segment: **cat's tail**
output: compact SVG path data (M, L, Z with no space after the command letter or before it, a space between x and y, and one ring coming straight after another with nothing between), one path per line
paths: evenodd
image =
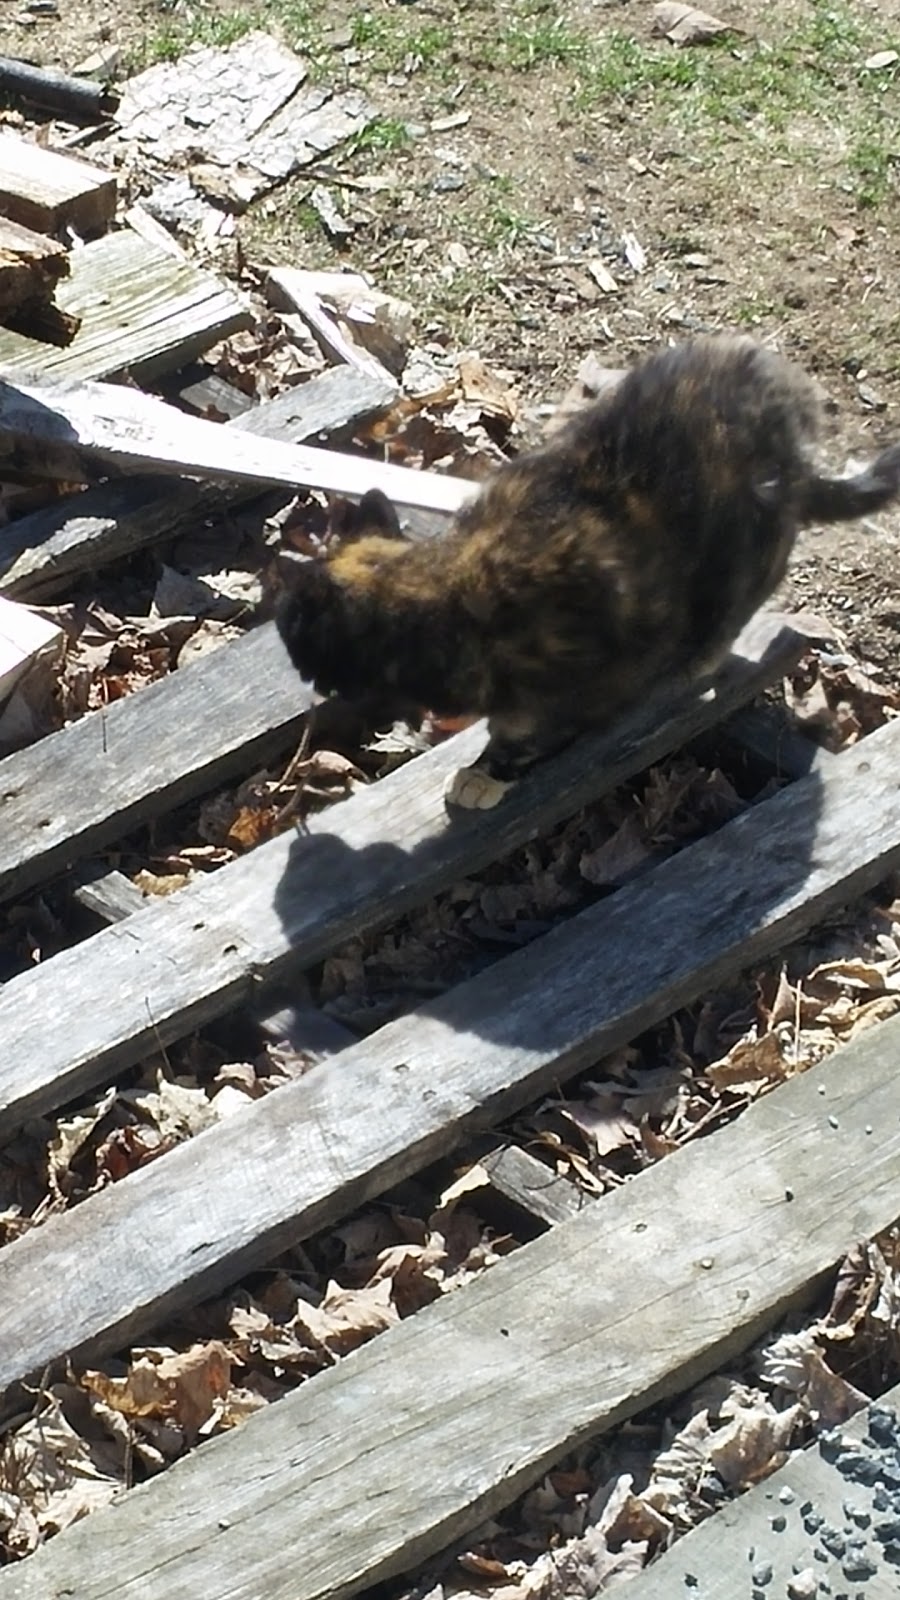
M868 468L856 475L844 478L812 477L807 490L805 508L806 520L825 524L858 518L876 512L900 496L900 441L885 449Z

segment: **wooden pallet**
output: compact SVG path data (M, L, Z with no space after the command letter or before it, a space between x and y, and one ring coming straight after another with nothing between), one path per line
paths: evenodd
M523 1152L494 1148L487 1163L496 1191L551 1229L473 1282L390 1331L231 1434L216 1440L0 1576L0 1600L42 1600L72 1592L81 1600L312 1599L349 1595L415 1564L478 1525L579 1441L691 1382L749 1343L858 1239L894 1221L899 1207L900 1135L893 1055L900 1046L899 1021L886 1023L756 1104L744 1117L590 1205ZM452 1150L750 963L765 959L900 864L900 728L895 722L836 759L789 739L780 752L798 780L555 930L169 1154L19 1239L0 1252L0 1391L61 1357L117 1348ZM775 621L760 618L720 677L715 701L695 699L573 748L522 782L495 811L448 819L441 799L446 774L478 753L485 730L472 729L311 821L308 834L281 836L207 878L119 920L0 989L0 1137L109 1079L154 1049L288 981L354 933L383 925L458 878L499 858L733 713L780 674L799 642ZM0 765L0 880L6 895L40 882L135 825L259 760L261 750L294 737L305 699L270 628L173 677ZM765 749L771 736L756 718L734 735Z

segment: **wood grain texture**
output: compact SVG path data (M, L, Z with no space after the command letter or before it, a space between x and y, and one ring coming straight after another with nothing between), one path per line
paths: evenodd
M894 1221L900 1173L895 1061L900 1042L900 1021L893 1019L752 1106L739 1121L684 1149L347 1358L233 1433L211 1442L146 1486L58 1537L21 1566L0 1573L0 1600L197 1600L340 1600L419 1563L495 1514L572 1447L719 1366L774 1322L801 1290L832 1267L853 1242ZM208 1204L208 1194L180 1209L188 1224ZM160 1254L159 1234L146 1233L144 1256ZM239 1191L244 1174L238 1166L229 1180ZM747 1589L714 1590L730 1600ZM445 1092L432 1075L434 1099ZM333 1143L319 1126L318 1143Z
M58 1105L157 1047L220 1015L287 972L310 965L355 931L384 924L460 876L508 852L686 740L758 690L783 668L784 652L795 653L801 642L763 616L757 622L757 657L734 656L719 681L716 701L694 699L666 717L656 706L608 738L586 739L535 771L493 812L447 818L442 792L449 774L481 752L486 732L480 724L309 822L307 834L283 835L209 877L6 984L0 993L0 1137L28 1116ZM46 1017L65 1017L68 1025L47 1036Z
M306 1075L127 1179L0 1251L0 1303L5 1307L0 1388L78 1345L116 1348L177 1308L214 1292L296 1240L317 1231L623 1044L747 965L764 959L900 861L896 808L900 779L900 726L891 726L865 740L865 755L848 752L834 778L820 787L814 775L780 793L530 945L411 1015L397 1020ZM141 935L150 911L111 931ZM118 993L114 965L103 963L107 986Z
M57 287L56 302L60 310L80 318L80 329L66 347L54 347L7 329L0 329L0 364L5 392L8 384L40 373L43 380L68 378L86 380L126 374L145 380L176 369L231 333L251 325L249 309L233 290L213 275L146 242L129 230L121 229L70 253L71 274Z
M764 1591L775 1599L788 1593L788 1584L799 1568L811 1568L820 1582L820 1597L849 1595L866 1600L896 1600L899 1587L896 1561L888 1565L883 1546L868 1530L865 1552L876 1565L876 1572L862 1584L847 1579L838 1560L803 1525L801 1507L808 1501L831 1528L861 1532L859 1521L850 1522L844 1508L847 1502L877 1525L876 1489L846 1480L815 1445L791 1457L785 1466L739 1498L724 1505L714 1516L686 1536L628 1585L629 1600L672 1600L676 1596L695 1594L698 1600L734 1600L750 1591L749 1581L753 1566L767 1564L773 1569ZM842 1427L841 1434L858 1442L865 1434L871 1407L867 1407ZM900 1408L900 1385L885 1395L880 1403ZM784 1517L785 1528L774 1532L771 1522L776 1513ZM786 1490L792 1498L782 1501L781 1492Z
M119 472L149 471L166 476L191 476L269 486L316 488L360 498L370 488L380 488L395 504L453 513L476 495L479 485L468 479L419 470L348 454L254 436L246 429L224 433L220 424L187 414L141 390L108 384L52 381L63 370L45 360L41 365L42 383L18 380L23 366L9 363L9 374L16 382L0 381L0 447L10 455L36 447L45 452L45 475L86 482L107 467ZM167 274L186 273L185 265L162 252L156 253ZM0 371L4 362L4 333L0 329ZM69 293L70 284L62 285L57 296L63 310L63 292ZM64 371L77 372L75 364Z
M779 778L795 779L815 770L823 772L839 757L802 732L791 720L784 708L763 704L743 708L726 725L723 732L739 746L772 767Z
M547 1165L518 1146L507 1145L498 1147L481 1158L481 1165L489 1175L491 1186L507 1200L536 1219L551 1226L577 1215L592 1203L590 1197L568 1179L553 1172Z
M302 717L315 698L292 671L274 625L270 623L93 714L0 761L0 899L25 891L130 830L150 816L177 805L238 772L247 772L299 738Z
M74 574L129 555L153 541L177 537L202 522L259 495L259 484L175 484L154 478L138 478L101 485L17 520L4 528L0 547L0 592L19 597L44 596L61 590ZM388 405L394 392L375 379L346 369L324 374L270 402L260 404L225 427L244 430L260 437L300 443L323 434L337 433Z
M11 314L52 298L56 285L69 271L69 256L61 244L0 215L0 313L6 321Z
M148 901L140 890L120 871L107 869L103 862L84 863L84 870L79 869L77 886L73 892L73 898L107 924L121 921L145 908Z
M51 150L6 131L0 138L0 207L4 215L35 231L55 234L66 225L82 238L105 229L114 217L117 195L116 176L71 155Z

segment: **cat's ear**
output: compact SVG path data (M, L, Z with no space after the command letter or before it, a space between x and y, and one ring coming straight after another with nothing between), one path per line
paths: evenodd
M370 535L397 538L403 537L395 507L380 489L373 489L366 492L357 504L341 496L335 497L331 502L329 510L329 533L344 543Z

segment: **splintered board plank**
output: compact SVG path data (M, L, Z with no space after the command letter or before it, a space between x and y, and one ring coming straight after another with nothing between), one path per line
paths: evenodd
M178 537L206 520L259 495L257 483L220 485L189 482L175 484L154 478L130 479L98 486L15 521L0 531L0 591L15 596L45 595L67 581L73 574L128 555L157 539ZM261 437L299 444L323 434L336 433L390 405L394 391L372 377L345 368L323 374L271 401L262 403L224 427Z
M56 242L7 218L0 217L0 314L5 318L30 306L51 301L57 282L69 272L69 257L64 248Z
M348 1357L226 1436L214 1440L122 1500L61 1534L20 1566L0 1573L0 1600L42 1600L68 1591L91 1600L339 1600L414 1567L496 1514L571 1449L734 1357L839 1260L854 1242L889 1225L896 1215L900 1161L895 1060L900 1044L900 1019L886 1022L752 1106L737 1122L682 1150ZM253 1108L255 1112L330 1076L340 1121L284 1122L267 1189L326 1154L337 1168L346 1152L347 1126L373 1125L368 1142L392 1135L399 1065L374 1083L375 1097L359 1101L348 1052L337 1069L326 1066ZM247 1144L234 1130L232 1119L232 1164L215 1170L215 1188L171 1189L169 1226L145 1208L127 1240L150 1272L182 1225L204 1241L216 1233L224 1188L245 1203L260 1192L248 1184ZM402 1100L452 1099L456 1063L492 1046L472 1036L486 1018L460 1018L453 1067L437 1056L416 1089L412 1065ZM42 1303L74 1310L83 1289L65 1254L46 1242ZM616 928L635 952L654 952L674 901L661 902L659 922L648 899L643 916ZM188 1146L120 1185L138 1211L167 1162L191 1163ZM94 1277L109 1250L108 1276L117 1275L123 1236L114 1230L94 1234ZM740 851L741 923L756 894L757 861ZM779 812L778 844L798 843L782 825L799 800L791 790L758 809ZM582 967L561 1004L582 1006L598 975ZM750 1593L746 1554L737 1585L713 1591L729 1598ZM72 1222L118 1192L108 1190L59 1222ZM4 1250L0 1265L21 1246L40 1243L40 1232ZM678 908L694 928L689 878L687 902ZM526 1003L518 1027L524 1037L533 1014ZM530 993L539 1014L543 989ZM602 954L621 957L622 942Z
M24 891L129 831L149 816L171 809L238 772L247 772L299 738L302 717L315 698L291 669L273 622L154 683L0 761L0 900Z
M896 1600L899 1587L895 1537L878 1538L874 1531L887 1520L879 1491L884 1483L864 1484L844 1476L818 1443L790 1457L786 1465L737 1499L725 1503L712 1517L678 1541L646 1570L628 1583L629 1600L672 1600L676 1596L695 1596L697 1600L734 1600L753 1591L780 1600L800 1571L812 1571L821 1586L805 1592L822 1597L854 1596L854 1600ZM851 1549L841 1559L824 1545L818 1532L827 1528L863 1537L863 1553L874 1569L867 1577L853 1576ZM858 1446L865 1436L874 1410L884 1407L900 1408L900 1385L841 1426L841 1438ZM807 1505L823 1520L814 1531L804 1526ZM753 1572L768 1568L765 1585L753 1581ZM785 1525L773 1530L775 1516ZM837 1181L842 1187L845 1174L837 1173Z
M0 991L0 1137L26 1118L87 1089L115 1071L258 994L260 985L322 958L342 939L364 927L383 925L459 877L510 851L686 741L772 680L801 642L762 615L717 682L717 700L691 699L667 716L656 706L606 738L585 739L531 773L494 811L447 816L443 800L444 783L460 764L477 758L486 734L479 725L308 822L306 834L283 835L201 881L10 981ZM46 1016L67 1017L67 1027L47 1033ZM102 765L93 781L104 784Z
M0 383L0 446L18 461L23 452L44 452L47 474L85 482L101 466L129 472L141 470L274 486L318 488L360 498L368 489L379 488L398 505L454 513L477 494L479 485L470 480L380 462L367 458L255 437L245 429L224 433L221 424L190 416L154 396L121 386L76 382ZM3 339L0 334L0 360L2 364Z
M110 224L115 214L117 187L114 175L75 157L49 149L5 132L0 137L0 212L26 227L41 232L56 234L64 227L69 227L82 238L100 232Z
M118 1348L170 1314L223 1287L446 1153L458 1143L564 1081L748 965L767 958L900 862L900 832L896 819L900 726L890 725L844 756L831 779L803 779L439 999L341 1052L339 1070L324 1064L112 1187L10 1244L0 1254L0 1302L4 1307L4 1341L0 1353L0 1389L76 1347ZM152 914L145 912L110 931L139 940ZM99 962L108 989L122 1002L116 962ZM157 960L205 961L195 949L162 949ZM57 1014L66 1015L65 990L57 985ZM900 1141L895 1096L892 1150ZM81 987L80 1003L91 1011L95 1004ZM144 990L149 1011L155 1011L153 990Z
M147 243L129 230L122 230L71 252L71 275L58 286L55 300L60 311L80 317L80 327L70 343L62 348L39 342L7 329L0 329L0 364L4 395L12 382L39 374L42 379L95 379L128 373L144 380L179 367L231 333L251 325L252 315L242 299L212 274ZM0 425L6 427L5 400Z

